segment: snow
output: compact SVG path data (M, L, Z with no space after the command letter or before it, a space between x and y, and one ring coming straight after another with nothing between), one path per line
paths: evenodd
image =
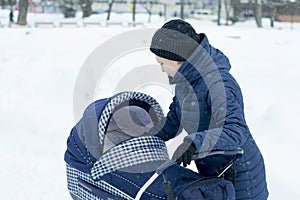
M72 127L76 122L73 107L73 98L76 81L82 67L99 46L112 37L139 28L119 27L95 27L33 28L33 22L41 19L57 22L64 20L62 15L55 15L29 14L29 23L31 27L7 27L8 12L0 10L0 20L4 26L0 30L0 169L1 190L0 199L25 199L35 200L70 199L66 185L65 164L63 158L66 147L66 140ZM299 49L300 41L300 24L294 23L292 31L290 23L275 23L275 29L269 28L269 21L264 19L264 28L257 28L252 20L230 26L218 26L210 22L187 19L198 31L206 33L211 43L225 53L230 59L232 66L231 71L241 86L244 97L246 119L254 137L262 152L265 160L270 199L300 199L298 166L300 162L297 158L300 151L300 136L297 130L300 96L299 89L300 69L298 65L300 61ZM108 73L98 82L93 99L104 97L111 94L110 87L116 85L125 74L136 67L149 64L156 65L154 56L145 50L124 55L113 62ZM137 89L149 93L159 100L166 111L172 95L172 88L160 85L142 85ZM143 21L146 27L159 28L165 21L157 16L152 16L151 23L147 22L149 16L139 14L136 21ZM115 21L121 21L125 23L131 21L131 14L115 14L110 17ZM93 21L105 20L106 15L94 15L87 20ZM83 22L79 15L75 20ZM98 63L103 59L100 54Z

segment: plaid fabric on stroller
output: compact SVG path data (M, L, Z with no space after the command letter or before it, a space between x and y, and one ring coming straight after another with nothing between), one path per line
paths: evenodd
M156 122L162 119L163 115L162 109L155 99L148 95L137 92L123 92L112 97L96 101L87 107L81 119L71 131L70 135L67 142L67 150L65 153L68 189L73 199L86 200L129 199L127 200L143 199L235 199L234 187L231 182L220 178L207 179L199 174L175 164L175 162L169 160L169 157L165 143L158 137L145 134ZM194 188L195 190L187 190L187 188Z

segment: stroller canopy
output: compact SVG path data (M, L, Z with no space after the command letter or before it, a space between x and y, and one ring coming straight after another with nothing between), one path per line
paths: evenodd
M160 106L156 100L150 96L139 92L124 92L115 95L109 98L101 99L94 102L87 107L80 121L72 129L67 142L67 150L65 154L65 161L73 167L83 172L90 173L91 169L95 163L104 153L104 143L107 129L110 121L115 110L128 106L136 106L144 109L149 115L154 123L160 120L163 116L163 112Z

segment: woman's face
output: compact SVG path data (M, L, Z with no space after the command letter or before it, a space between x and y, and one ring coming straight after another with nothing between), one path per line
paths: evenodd
M161 65L161 68L162 72L163 72L167 73L168 76L174 77L174 76L179 69L183 63L183 61L174 61L170 60L157 56L156 57L157 62Z

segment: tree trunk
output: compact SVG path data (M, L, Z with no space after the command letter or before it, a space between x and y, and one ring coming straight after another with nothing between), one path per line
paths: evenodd
M83 18L88 17L92 14L92 7L91 9L92 4L92 0L81 0L81 6L83 14L82 18L83 16Z
M228 25L228 21L230 20L230 14L231 4L231 0L225 0L224 4L225 6L226 20L226 24L224 25Z
M217 23L220 27L221 23L220 20L221 22L221 1L223 0L219 0L218 3L218 16Z
M29 5L28 0L20 0L19 3L19 11L18 20L16 24L21 25L27 25L27 15L28 7Z
M257 26L257 27L261 28L262 26L262 7L261 0L256 0L255 3L255 13L254 11L255 15L255 18Z
M162 4L164 5L164 17L166 22L167 20L168 17L167 16L167 5L166 4Z
M276 15L276 8L271 2L271 7L270 22L270 27L273 28L274 28L274 23Z
M109 2L108 7L107 20L108 22L110 20L110 16L112 9L112 5L113 7L114 0L109 0L108 4Z
M183 19L184 19L184 0L180 0L180 18Z
M134 23L135 21L136 7L136 0L133 0L133 10L132 11L133 15L132 16L133 18L132 19Z
M233 15L232 22L234 23L238 21L239 20L238 17L242 10L242 8L240 0L231 0L231 6L233 9Z
M148 21L150 24L152 12L151 11L152 4L148 3L147 3L146 7L144 4L143 7L147 12L149 16L148 17Z

